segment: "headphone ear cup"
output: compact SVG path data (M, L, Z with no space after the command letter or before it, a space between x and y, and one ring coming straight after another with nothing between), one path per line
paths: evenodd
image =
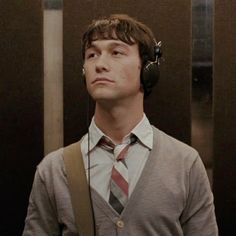
M158 62L156 62L148 61L142 69L141 74L141 82L143 86L144 92L145 97L151 93L152 89L157 83L160 75Z

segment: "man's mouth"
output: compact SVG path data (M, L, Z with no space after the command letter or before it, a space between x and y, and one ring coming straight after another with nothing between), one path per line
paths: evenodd
M92 84L99 83L114 83L114 81L106 77L97 77L92 83Z

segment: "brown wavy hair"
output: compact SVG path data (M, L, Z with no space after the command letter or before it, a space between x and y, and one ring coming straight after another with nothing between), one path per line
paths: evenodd
M93 41L101 39L113 39L120 40L130 45L137 43L138 45L140 57L143 65L149 60L154 60L154 47L156 43L153 33L149 27L135 19L127 15L123 14L113 14L108 17L104 17L100 19L94 21L89 25L82 38L82 55L84 60L86 49L90 47L92 42Z

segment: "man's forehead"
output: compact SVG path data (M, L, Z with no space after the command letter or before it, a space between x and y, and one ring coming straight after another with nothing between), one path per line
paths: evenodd
M131 46L136 44L137 43L129 44L119 39L97 39L92 41L91 42L89 45L87 45L86 49L99 47L100 46L111 46L109 47L116 46L120 46L129 48Z

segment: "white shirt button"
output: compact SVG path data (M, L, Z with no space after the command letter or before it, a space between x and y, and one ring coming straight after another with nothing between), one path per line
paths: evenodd
M118 220L116 223L117 227L119 228L123 228L124 226L124 222L122 220Z

